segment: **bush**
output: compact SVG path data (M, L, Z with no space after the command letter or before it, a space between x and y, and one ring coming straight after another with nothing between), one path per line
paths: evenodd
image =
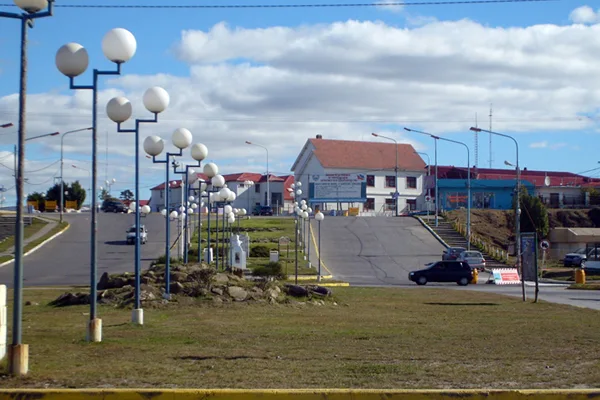
M152 263L154 265L160 264L164 265L166 260L166 256L164 255L162 255L156 259L157 260ZM177 264L181 261L180 260L176 258L170 257L170 264Z
M257 257L266 258L270 256L270 249L267 247L262 245L259 245L252 247L250 251L250 257Z
M253 271L253 275L255 276L268 277L272 277L278 280L285 280L288 276L283 272L283 268L280 262L270 262L263 266L256 267Z

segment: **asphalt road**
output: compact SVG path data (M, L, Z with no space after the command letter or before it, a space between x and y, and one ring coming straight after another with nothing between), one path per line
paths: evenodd
M415 290L427 290L433 288L480 291L517 297L522 297L521 285L494 285L480 284L461 287L452 283L429 283L423 288L408 280L408 271L424 268L424 264L441 259L443 247L419 222L412 218L360 217L331 217L322 222L321 230L321 253L324 263L335 279L346 281L353 286L373 286L411 288ZM568 290L565 285L545 284L541 283L539 289L539 300L600 310L600 291ZM533 283L527 283L526 296L528 301L532 301L535 293ZM479 283L486 282L488 273L481 273ZM312 261L314 266L319 260L314 255Z
M35 252L24 258L24 286L67 285L89 285L90 279L90 224L91 214L87 213L79 214L66 214L65 218L70 224L70 228L64 233ZM134 222L134 214L123 214L101 213L98 215L97 250L98 279L103 272L116 273L134 271L134 246L125 244L125 232ZM161 215L151 214L141 220L148 230L148 242L141 247L142 268L147 268L153 260L165 252L165 220ZM0 282L12 288L13 276L13 263L0 268ZM176 238L176 222L171 222L172 241Z
M418 221L412 218L358 217L330 217L323 221L321 227L321 253L326 266L337 279L346 281L353 285L397 285L410 283L408 276L409 271L423 268L426 263L440 259L444 248Z

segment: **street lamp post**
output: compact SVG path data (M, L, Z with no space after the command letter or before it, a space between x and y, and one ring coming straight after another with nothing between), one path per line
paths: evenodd
M97 177L97 111L98 89L98 76L103 75L121 75L121 64L132 58L136 51L137 45L135 37L128 30L117 28L107 32L102 41L102 50L107 59L116 64L116 70L109 71L93 70L93 80L91 85L74 85L74 78L85 72L89 63L89 57L86 49L78 43L69 43L61 47L56 54L56 65L60 72L69 77L70 89L75 90L80 89L92 91L92 160L91 237L90 300L90 320L88 326L87 341L100 342L102 338L102 324L101 319L97 317L97 234L97 214L96 199Z
M521 258L521 247L520 238L521 234L520 221L520 215L521 211L520 206L520 179L519 156L519 148L518 143L514 137L504 134L471 126L470 130L476 132L484 132L510 139L514 142L516 150L516 190L515 213L515 244L517 264L517 268L520 269L521 273L522 299L526 300L525 288Z
M268 150L265 146L248 141L244 142L249 145L252 145L263 148L266 152L266 172L267 194L267 201L266 205L269 206L271 205L270 185L269 162L269 154Z
M211 249L211 230L210 219L215 188L223 186L225 183L224 177L218 174L218 166L214 163L211 162L206 164L203 169L203 172L209 180L205 184L207 211L207 263L211 264L213 260L213 255ZM200 234L198 238L200 248L201 239Z
M428 154L423 152L414 152L417 154L426 156L428 161L427 162L428 171L427 173L429 178L431 175L431 171L430 158ZM429 202L427 202L427 216L429 219ZM430 200L430 189L428 186L427 191L427 196Z
M164 160L157 160L156 156L160 155L164 149L164 141L159 137L154 135L146 137L143 143L144 150L148 155L152 156L153 163L165 164L166 168L165 191L165 200L166 206L164 215L166 220L165 259L165 273L164 277L165 283L165 289L164 298L170 300L170 229L171 219L168 217L172 214L170 211L170 185L169 172L171 156L183 156L183 149L188 148L192 141L192 135L190 131L184 128L178 128L172 134L171 140L174 146L180 150L176 153L166 152Z
M317 281L320 282L321 280L321 260L322 256L321 239L321 223L324 219L324 214L319 210L315 215L315 220L319 221L318 222L318 255L319 259L318 268Z
M93 126L88 128L85 128L64 132L61 137L61 144L60 167L60 180L61 178L60 187L60 206L59 204L60 219L61 224L63 222L63 218L64 198L63 194L64 192L64 180L63 176L64 158L64 137L68 134L79 132L87 130L93 130ZM72 166L76 169L78 167Z
M191 151L192 157L197 161L197 165L186 165L184 170L177 170L177 165L173 164L173 173L185 176L185 184L183 188L185 194L185 198L188 199L189 185L195 183L198 179L196 172L192 168L198 168L202 166L201 164L208 154L208 150L206 146L200 143L192 145ZM187 264L189 259L188 256L189 249L188 248L188 212L186 212L183 218L184 236L184 263ZM181 204L185 207L187 205ZM200 246L198 250L200 252Z
M462 142L437 136L430 133L411 129L407 128L403 128L409 131L426 135L431 137L436 141L441 140L457 144L464 146L467 152L467 216L467 249L470 250L471 242L471 183L470 160L470 151L468 145ZM436 197L438 189L436 184ZM437 172L436 174L436 182L437 184ZM436 166L437 168L437 161Z
M132 106L129 100L121 96L113 98L107 103L106 110L107 115L113 122L117 123L117 132L122 133L134 133L135 161L135 192L134 196L135 200L135 240L134 263L135 285L134 308L132 312L132 321L134 324L143 325L143 310L141 307L140 284L141 286L141 258L140 215L139 170L139 132L141 123L154 123L158 122L158 114L162 112L168 107L170 100L168 93L162 87L152 87L145 92L143 98L143 103L146 109L154 115L154 119L135 119L135 129L122 129L121 124L127 121L131 116L133 111ZM108 184L110 193L111 184Z
M71 164L72 168L78 169L84 171L88 173L88 180L92 181L91 180L91 174L90 170L80 167L74 164ZM89 187L88 190L90 190Z
M24 231L23 216L24 182L26 126L27 74L28 62L27 57L28 27L33 27L35 19L52 16L53 12L53 0L14 0L15 5L25 12L19 13L0 12L0 18L20 19L21 25L20 68L19 91L18 153L18 166L15 172L17 201L16 208L14 255L14 296L12 344L9 348L9 370L10 374L19 376L28 374L28 345L22 343L22 300L23 278L23 249ZM2 128L12 126L4 123Z
M398 200L399 194L397 186L398 186L398 144L397 140L393 139L393 138L381 135L376 133L372 133L372 136L377 137L378 137L392 141L395 143L395 186L394 184L395 191L394 195L395 203L395 215L397 218L398 214Z
M435 202L434 200L435 206L435 227L439 227L439 205L438 174L437 151L437 142L438 137L434 137L434 151L435 173ZM411 132L423 133L405 127L404 130ZM432 136L427 134L425 135Z

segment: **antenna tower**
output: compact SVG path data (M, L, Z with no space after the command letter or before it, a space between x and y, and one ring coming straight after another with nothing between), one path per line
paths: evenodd
M492 139L492 134L489 134L489 168L491 169L493 166L493 158ZM489 130L492 131L492 118L493 114L492 109L492 104L490 104L489 124Z
M478 166L479 155L478 150L478 132L474 132L474 148L475 168L479 167ZM476 112L475 117L475 127L478 128L478 117Z

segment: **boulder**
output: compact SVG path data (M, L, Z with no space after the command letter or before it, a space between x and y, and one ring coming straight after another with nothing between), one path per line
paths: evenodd
M213 287L211 290L211 292L217 295L222 296L223 294L223 289L217 287Z
M248 296L248 292L242 288L238 286L230 286L226 289L229 295L233 300L238 301L244 301Z
M188 276L188 274L184 272L176 271L172 272L170 272L170 280L173 282L184 282L187 280Z
M221 284L226 284L229 282L229 278L227 274L221 273L217 273L214 277L213 279L216 283Z
M99 290L103 290L108 289L108 285L110 280L109 274L106 272L104 272L101 276L97 284L97 289Z
M307 289L304 287L298 285L286 284L285 287L287 294L293 297L307 297L309 293Z

